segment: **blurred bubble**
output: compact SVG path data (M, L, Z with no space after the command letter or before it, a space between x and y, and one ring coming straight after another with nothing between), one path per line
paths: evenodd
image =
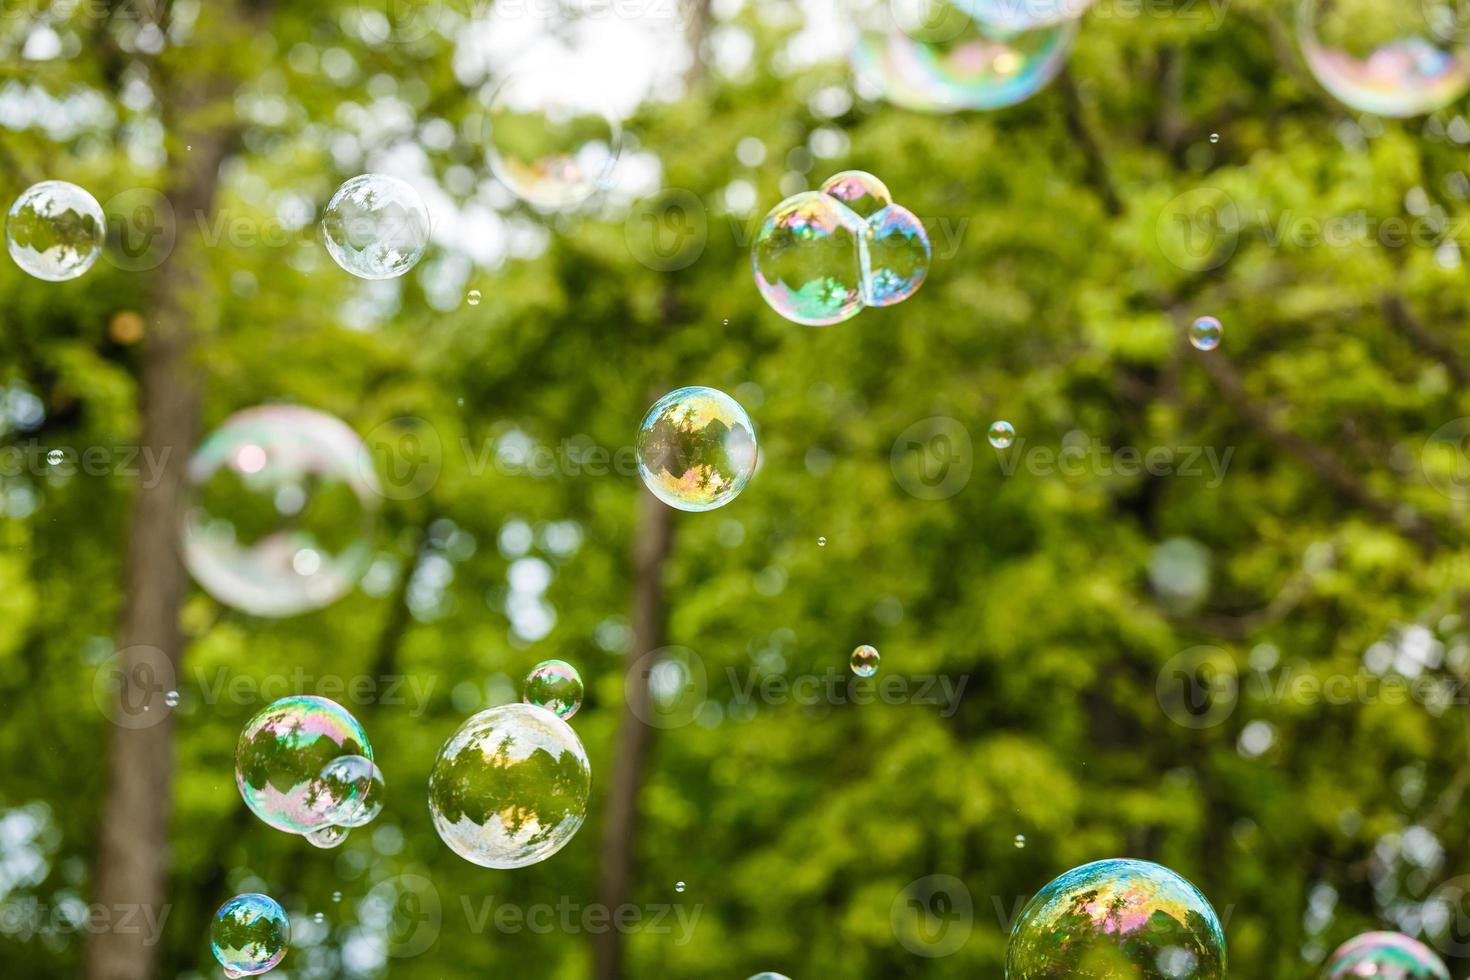
M1204 600L1209 590L1211 574L1211 553L1205 546L1195 540L1186 538L1172 538L1160 543L1150 554L1148 565L1148 578L1161 602L1174 614L1187 614L1195 610Z
M679 510L698 512L711 510L727 504L742 492L755 471L758 455L756 431L746 411L731 396L712 388L695 386L677 389L658 400L647 413L640 427L637 448L638 469L645 485L663 502Z
M1054 24L1081 17L1092 4L1094 0L954 0L956 6L978 20L997 28L1019 31Z
M1360 935L1341 946L1333 953L1322 973L1322 980L1355 980L1366 977L1382 980L1450 980L1450 973L1439 957L1422 943L1404 934L1391 932L1373 932Z
M81 187L64 181L48 180L30 186L13 203L5 220L7 247L12 258L23 271L38 279L54 282L76 279L86 273L100 256L106 233L106 219L101 206L93 196Z
M1452 5L1422 0L1300 0L1297 18L1298 38L1305 60L1315 77L1334 97L1352 109L1376 115L1404 118L1432 113L1459 98L1470 86L1470 50L1462 27L1451 12L1448 24L1443 17Z
M1191 344L1200 351L1212 351L1219 347L1223 337L1223 327L1220 320L1212 316L1202 316L1193 321L1189 329L1189 339Z
M195 579L219 601L258 616L284 617L327 606L348 593L369 565L374 512L382 493L363 442L344 423L324 413L293 406L266 406L235 413L203 442L189 463L187 477L191 498L185 512L183 543L184 558Z
M429 243L430 224L428 211L418 193L404 180L381 174L364 174L351 179L340 186L327 205L321 223L327 249L336 263L347 272L362 279L379 280L403 276L420 261Z
M1014 441L1016 433L1012 424L1004 420L996 420L990 427L987 434L988 441L994 448L1003 449L1010 447Z
M814 326L834 325L858 314L863 308L863 275L869 231L861 217L836 198L817 191L805 191L784 200L768 214L756 235L751 256L756 283L763 298L779 314L793 322Z
M525 679L522 702L549 710L564 720L575 716L581 705L584 693L583 682L577 670L571 665L563 661L552 659L537 664Z
M1224 934L1213 908L1193 885L1169 869L1149 862L1122 859L1097 862L1069 871L1036 893L1012 928L1007 954L1006 976L1015 980L1040 980L1055 977L1130 977L1178 980L1224 980L1227 961Z
M569 210L607 187L621 151L621 127L606 106L601 89L586 84L587 75L576 71L533 70L512 74L492 94L486 118L486 146L489 163L496 176L517 198L548 211Z
M853 673L859 677L864 678L872 677L878 670L881 658L879 652L874 646L864 644L854 649L850 657L850 667Z
M235 978L266 973L280 963L285 956L290 938L289 920L281 906L270 897L256 892L233 897L218 909L211 925L211 947L214 955L221 964L227 977Z
M572 728L549 711L527 704L508 704L485 710L467 720L440 749L429 778L429 806L436 830L445 843L464 859L485 867L506 869L526 866L550 858L571 840L586 818L592 778L586 752Z

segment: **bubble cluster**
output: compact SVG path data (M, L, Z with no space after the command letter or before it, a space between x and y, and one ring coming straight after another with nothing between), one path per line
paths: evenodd
M253 717L241 733L236 750L236 782L244 802L264 823L286 832L305 836L318 847L332 847L343 842L349 829L365 825L380 813L384 794L383 777L372 761L373 752L363 728L346 709L327 698L300 695L278 699Z
M366 446L348 426L330 415L295 406L265 406L238 412L201 443L186 472L190 499L184 516L183 555L194 578L218 601L258 616L289 617L328 605L352 590L371 558L370 537L381 492Z
M829 178L818 191L801 192L780 203L765 217L752 246L752 267L759 293L774 310L791 321L812 326L831 325L854 317L866 306L892 306L910 297L920 288L928 273L932 251L924 225L912 212L893 202L889 189L876 176L860 171L846 171Z
M996 420L989 428L987 434L988 441L992 447L999 449L1009 448L1014 442L1016 431L1014 427L1010 422L1003 420Z
M1226 952L1223 932L1214 910L1195 887L1170 869L1144 861L1117 859L1093 863L1067 872L1036 893L1013 927L1007 951L1007 980L1057 980L1080 977L1133 977L1142 980L1222 980L1226 975Z
M1470 88L1470 45L1453 23L1438 23L1434 16L1447 10L1443 5L1395 0L1300 0L1297 19L1298 38L1306 62L1315 77L1330 94L1352 109L1378 115L1403 118L1429 114L1455 101Z
M864 678L872 677L878 670L881 658L878 650L874 646L863 644L854 649L850 657L850 667L853 673L859 677Z
M1055 78L1066 62L1079 29L1074 19L1009 27L972 16L961 8L966 5L996 12L1007 6L1024 15L1031 0L971 0L958 6L947 0L908 0L902 3L874 2L860 9L861 30L850 57L856 74L890 103L915 111L936 113L997 109L1015 105L1035 95ZM1049 6L1059 10L1071 0L1059 0Z
M1391 932L1373 932L1358 936L1338 948L1329 959L1320 980L1356 980L1367 977L1383 980L1450 980L1450 973L1440 958L1422 943L1404 934Z
M621 150L621 127L603 101L600 89L586 86L580 71L561 72L547 69L515 73L500 85L490 99L487 116L486 145L488 161L494 174L516 197L543 210L560 211L571 209L607 187Z
M101 206L91 194L75 184L57 180L48 180L30 186L15 201L8 212L5 226L8 251L18 266L29 275L45 281L57 282L75 279L86 273L100 256L106 233L106 218Z
M327 249L336 263L344 270L362 279L383 280L404 275L420 261L429 244L430 222L428 212L419 194L406 181L383 174L362 174L343 183L330 200L323 214L321 225Z
M285 956L290 937L290 927L288 917L280 905L270 897L259 893L247 893L232 898L218 909L211 925L211 949L227 977L234 978L263 974L274 968Z
M1223 338L1223 325L1218 319L1212 316L1202 316L1193 321L1189 329L1189 336L1190 342L1196 349L1208 352L1218 348Z
M437 833L454 852L474 864L499 869L519 868L542 861L560 851L581 828L587 813L592 777L585 749L574 731L552 712L528 704L508 704L485 710L469 718L441 747L429 777L429 807Z
M564 720L575 715L581 706L584 693L584 685L579 673L574 667L564 661L552 659L537 664L525 679L522 702L549 710Z
M637 461L642 481L662 502L682 511L703 512L723 506L739 495L753 476L759 455L755 428L747 413L732 397L716 389L695 386L678 389L662 397L652 406L641 423L637 446Z

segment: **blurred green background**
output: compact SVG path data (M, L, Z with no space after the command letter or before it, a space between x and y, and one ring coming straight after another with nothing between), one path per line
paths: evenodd
M1300 66L1287 2L1111 4L1087 16L1067 73L1029 102L1000 112L925 117L853 93L848 66L825 55L841 12L771 1L660 8L659 83L627 122L619 189L574 215L539 215L496 187L483 160L484 93L501 64L473 53L492 7L391 5L314 0L6 5L3 9L0 158L4 200L44 177L81 183L110 210L107 255L80 281L48 285L0 262L0 542L0 956L10 977L218 977L206 940L212 911L237 891L266 890L291 912L295 938L277 977L592 978L599 935L580 914L606 901L618 861L640 921L618 933L623 977L1000 977L1008 923L1035 890L1073 865L1120 855L1164 862L1200 886L1224 920L1235 977L1309 978L1334 945L1370 927L1421 933L1450 958L1470 953L1467 715L1470 461L1465 247L1470 126L1455 107L1417 122L1360 119L1326 98ZM237 409L293 402L340 416L373 447L386 488L372 568L358 591L324 611L284 620L252 619L188 587L177 634L146 635L145 621L179 595L166 492L197 438ZM487 871L460 860L433 833L424 793L435 750L471 712L514 699L530 666L553 656L577 665L589 688L574 725L593 761L590 821L561 854L520 872ZM787 194L849 167L874 171L930 229L934 269L915 299L824 330L783 322L750 281L748 246L762 214ZM253 713L287 692L334 695L365 724L389 784L386 812L333 852L272 830L248 814L233 784L233 744ZM738 501L710 514L675 514L651 505L629 463L638 421L657 395L683 384L715 385L740 399L760 429L761 469ZM435 246L414 273L382 285L352 280L324 252L314 221L340 181L391 162L434 186ZM608 831L609 796L630 753L623 691L650 638L703 669L704 689L657 708L627 833ZM123 646L160 648L180 704L141 724L110 701ZM850 704L846 656L871 642L903 695ZM501 11L511 24L551 11L604 31L620 14L544 5ZM573 910L550 930L495 921L500 907ZM1226 324L1220 351L1192 351L1184 328L1205 312ZM768 678L823 680L814 704L759 686ZM984 437L999 417L1017 426L1017 445L999 452ZM132 879L162 889L119 921ZM104 447L102 473L73 465L86 447Z

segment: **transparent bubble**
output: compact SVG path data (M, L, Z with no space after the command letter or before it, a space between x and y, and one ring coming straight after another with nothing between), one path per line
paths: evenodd
M1436 16L1450 10L1454 5L1409 0L1299 0L1297 20L1298 39L1307 64L1316 78L1334 97L1352 109L1381 116L1410 117L1432 113L1459 98L1470 86L1470 52L1464 24L1456 24L1452 14L1447 22Z
M1355 980L1366 977L1382 980L1450 980L1450 973L1440 958L1422 943L1404 934L1391 932L1373 932L1360 935L1338 948L1329 959L1322 974L1322 980Z
M988 440L992 447L999 449L1009 448L1014 442L1016 431L1012 424L1004 420L996 420L990 427L987 434Z
M819 547L825 547L827 543L827 538L824 536L820 536L818 539L818 543Z
M1220 141L1220 135L1217 133L1212 133L1209 138L1210 142L1213 144L1218 144Z
M304 835L308 842L321 849L332 849L344 843L349 834L349 829L338 825L327 825L308 832Z
M954 0L956 6L976 19L994 27L1017 31L1055 24L1082 16L1092 4L1094 0Z
M876 675L881 658L878 650L870 645L859 645L852 653L850 659L850 666L853 673L859 677L866 678Z
M758 457L756 430L747 413L732 397L716 389L696 386L677 389L655 402L641 423L637 447L638 467L644 483L661 501L676 509L694 512L708 511L726 505L742 492L754 473Z
M480 304L482 297L481 291L477 289L470 289L467 295L467 303L471 306L477 306Z
M1019 834L1014 837L1014 845L1016 849L1025 849L1027 842L1027 838L1023 835Z
M584 692L583 682L577 670L569 664L560 660L547 660L536 665L527 677L523 689L523 702L551 711L561 719L569 719L577 713L582 703Z
M165 693L165 704L171 707L177 707L180 701L179 691L171 690Z
M507 869L527 866L550 858L571 840L586 818L592 777L585 749L573 730L548 710L525 704L508 704L485 710L468 719L440 749L429 778L429 807L436 830L447 845L464 859L485 867Z
M1064 20L1052 25L1019 31L993 26L972 18L946 0L910 0L900 3L883 0L855 0L861 30L851 55L854 71L891 103L915 111L939 113L1003 108L1027 100L1050 83L1065 64L1078 31L1076 20Z
M288 617L331 604L349 591L369 566L375 511L382 494L364 443L346 424L324 413L293 406L266 406L235 413L201 444L187 470L190 497L183 526L183 556L194 578L218 601L258 616Z
M675 891L679 893L683 893L686 889L686 885L684 881L677 881L675 884Z
M325 243L331 256L342 269L362 279L379 280L394 278L405 274L420 261L429 243L430 224L428 212L417 191L404 180L381 174L365 174L350 179L341 185L328 203L321 221Z
M320 777L328 795L338 803L331 816L333 824L345 828L353 828L366 825L376 818L382 809L386 792L385 780L381 772L371 759L361 755L345 755L334 759L323 768Z
M1204 316L1194 320L1189 329L1189 335L1190 343L1197 349L1203 351L1212 351L1218 348L1223 338L1223 326L1217 318L1210 316Z
M1226 975L1225 939L1215 911L1193 885L1165 867L1142 861L1121 859L1096 862L1065 873L1036 894L1013 926L1008 948L1006 975L1011 980L1057 980L1080 977L1128 977L1140 980L1222 980Z
M285 956L290 938L290 927L288 917L280 905L270 897L257 893L247 893L232 898L218 909L211 924L211 947L214 955L221 964L227 976L236 977L264 974L278 965Z
M356 780L343 778L355 770L331 765L344 757L360 757L370 762L374 753L360 724L344 707L322 697L301 695L278 699L253 717L242 732L236 747L236 782L242 797L252 812L269 825L285 832L305 835L360 816L364 789Z
M906 300L920 288L928 273L931 256L931 245L923 224L913 213L896 203L883 208L867 219L870 236L868 243L868 268L864 283L864 301L871 306L891 306Z
M86 273L100 256L106 235L106 219L102 207L90 193L75 184L57 180L47 180L28 187L13 203L6 218L7 247L12 258L23 271L38 279L54 282L76 279Z
M841 172L832 176L820 186L820 192L837 199L846 205L861 218L866 220L892 203L893 199L888 189L880 179L870 173L855 170Z
M842 322L860 313L863 307L863 271L866 266L869 230L859 215L836 198L818 191L807 191L786 199L768 214L757 233L752 250L752 264L757 287L768 304L786 319L806 325L823 326Z
M533 70L514 74L499 86L491 99L487 116L486 146L489 164L497 177L515 196L543 210L558 211L573 208L608 186L621 149L622 131L598 86L586 84L587 75L580 71Z

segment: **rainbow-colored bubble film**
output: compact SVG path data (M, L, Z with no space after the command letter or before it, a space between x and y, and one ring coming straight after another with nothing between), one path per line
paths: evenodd
M284 617L327 606L350 591L366 568L371 556L370 537L381 492L366 446L348 426L330 415L295 406L264 406L234 414L202 443L186 470L190 496L183 528L183 556L194 578L220 602L259 616Z
M551 711L518 702L492 708L471 717L441 748L429 776L429 806L436 832L455 853L478 866L505 869L523 867L550 858L571 840L586 819L592 777L585 749L574 731Z
M1196 888L1173 871L1149 862L1116 858L1076 868L1047 885L1029 903L1013 927L1007 954L1006 980L1074 980L1080 978L1126 980L1222 980L1226 975L1226 953L1224 935L1214 910Z
M72 183L56 180L48 180L29 186L14 202L7 215L5 228L8 252L21 270L38 279L54 282L76 279L86 273L100 256L106 233L106 219L102 207L88 191Z
M333 195L324 211L321 223L324 240L330 255L342 269L362 279L373 280L389 279L404 275L420 261L429 245L430 223L428 211L417 191L405 181L385 174L363 174L344 182Z
M1212 316L1202 316L1192 322L1189 329L1189 338L1192 346L1202 351L1212 351L1219 347L1223 337L1223 326L1220 320Z
M320 777L331 799L338 801L333 813L333 826L344 828L361 827L371 822L382 810L386 788L383 775L371 759L360 755L345 755L334 759L323 768Z
M867 220L893 202L892 195L884 183L877 177L867 172L854 170L840 172L827 179L820 187L820 192L841 201L862 219Z
M290 938L289 920L283 908L269 896L257 893L247 893L232 898L218 909L211 925L211 948L227 977L234 978L263 974L277 966L285 956Z
M755 429L746 411L732 397L716 389L696 386L677 389L658 400L647 413L638 431L637 458L640 474L647 488L667 505L683 511L700 512L722 507L739 495L753 476L759 456Z
M870 235L868 246L868 267L864 282L864 301L871 306L890 306L901 302L916 293L927 277L931 256L931 245L923 224L912 212L897 204L889 204L867 219Z
M537 664L527 676L523 690L523 702L551 711L564 720L571 718L580 708L584 693L584 685L579 673L572 665L560 660L548 660Z
M371 802L367 797L372 792L381 806L381 796L371 784L377 769L365 773L358 764L340 761L347 757L359 757L371 765L373 752L363 728L345 708L326 698L302 695L279 699L254 716L243 729L236 748L236 783L247 806L268 825L287 832L304 835L330 827L356 826Z
M1424 944L1404 934L1391 932L1373 932L1358 936L1338 948L1329 959L1320 980L1359 980L1364 977L1379 980L1450 980L1450 973L1440 958Z
M515 196L544 211L569 210L608 186L621 149L621 126L601 102L597 88L577 84L578 73L539 69L514 74L500 85L492 97L487 112L486 148L488 161L495 175Z
M1094 0L953 0L956 6L978 20L995 27L1010 30L1025 30L1075 19L1083 15L1092 4Z
M866 678L874 676L880 666L881 657L878 650L870 645L859 645L852 653L849 661L852 672L859 677Z
M1302 0L1298 9L1298 38L1307 65L1324 88L1347 107L1376 115L1404 118L1432 113L1456 100L1470 88L1470 47L1461 36L1442 42L1430 20L1433 4L1392 0Z

